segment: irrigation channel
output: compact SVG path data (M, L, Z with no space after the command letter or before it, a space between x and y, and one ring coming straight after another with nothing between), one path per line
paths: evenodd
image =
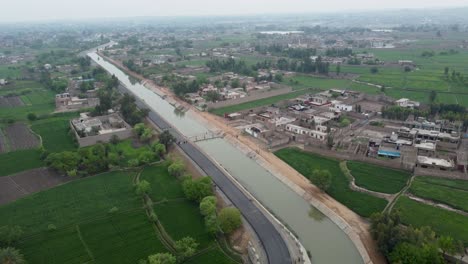
M195 144L213 159L220 164L266 207L295 233L305 248L310 252L312 263L317 264L362 264L363 260L355 246L346 234L334 223L330 219L323 215L295 192L229 142L222 138L214 138L209 140L195 142ZM190 109L182 115L176 111L175 107L154 92L132 79L128 75L112 64L106 61L93 51L87 55L111 74L115 75L135 96L143 100L151 110L156 112L181 133L188 138L200 135L213 133L195 115Z

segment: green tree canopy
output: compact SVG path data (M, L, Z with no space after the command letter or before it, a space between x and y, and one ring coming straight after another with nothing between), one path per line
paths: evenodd
M217 198L214 196L207 196L203 198L200 203L200 211L202 215L206 216L216 213L216 208Z
M175 264L176 262L176 257L169 253L157 253L159 254L150 255L148 258L148 263L151 264Z
M175 242L175 247L178 253L182 255L180 256L187 257L193 256L196 251L199 244L198 244L194 238L190 237L185 237Z
M203 177L198 179L193 180L192 178L185 178L182 184L183 191L186 197L190 200L196 201L200 202L204 197L209 196L213 194L212 186L212 182L211 178L207 177Z
M228 234L232 232L241 226L242 223L240 211L236 208L232 207L228 207L222 209L219 215L219 223L221 228L224 233Z
M138 195L142 195L149 192L151 190L151 186L149 182L145 180L142 180L136 184L136 192Z
M313 171L310 179L317 187L324 191L327 191L331 185L332 180L332 176L330 172L327 170L319 170L317 169Z

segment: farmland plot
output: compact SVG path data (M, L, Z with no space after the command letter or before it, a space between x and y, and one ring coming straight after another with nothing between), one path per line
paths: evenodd
M20 97L19 96L15 96L7 97L1 96L0 99L0 108L13 107L19 106L23 106L24 104Z
M4 129L5 130L5 134L9 142L10 150L12 151L25 149L29 149L37 147L40 143L38 138L34 135L26 125L22 123L16 123Z

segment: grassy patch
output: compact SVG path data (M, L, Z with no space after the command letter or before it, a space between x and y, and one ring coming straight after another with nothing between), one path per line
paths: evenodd
M295 89L313 88L325 90L333 88L342 89L348 88L350 84L350 80L335 79L331 79L311 76L298 74L298 75L290 77L284 79L283 84L292 86Z
M167 170L167 166L157 165L159 166L152 166L146 167L140 176L140 179L148 181L151 185L151 190L150 195L154 202L159 201L163 199L169 199L183 198L184 196L181 185L178 179L173 176L169 175Z
M411 185L410 190L411 193L419 197L446 204L458 209L463 210L468 212L468 182L454 181L446 179L437 179L430 177L417 177Z
M36 149L29 149L27 150L22 150L0 154L0 176L5 176L9 175L23 171L40 167L44 166L43 162L40 158L40 151Z
M182 200L178 201L173 201L156 205L155 210L161 222L165 229L174 240L178 240L186 236L192 236L200 244L199 249L204 248L211 244L214 240L214 237L207 233L205 229L204 220L202 216L199 212L199 208L197 204L186 200Z
M401 196L395 205L394 210L398 210L401 212L401 216L403 223L417 227L427 226L431 226L434 231L441 235L447 235L459 240L462 240L468 246L468 218L460 214L414 201L405 196Z
M60 118L53 118L49 119L39 120L33 123L32 127L31 125L32 130L41 136L43 145L46 150L50 152L59 152L69 150L73 150L77 148L73 140L72 135L69 134L70 126L69 119L67 118L64 119Z
M387 201L367 194L353 191L349 188L349 182L348 180L339 167L339 162L336 160L305 152L295 148L285 148L274 153L276 155L306 177L309 177L314 169L324 169L329 170L332 175L332 183L327 192L335 199L362 216L367 217L376 212L381 212L387 204Z
M410 173L401 170L397 170L374 165L361 162L351 161L347 162L347 166L355 179L355 183L359 186L373 191L392 194L400 191L406 184L407 180L411 177Z

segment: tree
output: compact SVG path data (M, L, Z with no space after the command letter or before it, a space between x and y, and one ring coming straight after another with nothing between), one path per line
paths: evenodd
M370 71L372 74L376 74L380 71L379 70L378 68L374 66L375 67L371 67L370 70Z
M386 89L385 85L381 85L380 90L382 93L385 93Z
M313 171L311 177L311 181L319 188L323 191L327 191L331 184L332 177L331 173L327 170L319 170L317 169Z
M138 137L140 137L143 133L146 128L145 124L141 123L139 123L134 126L133 130Z
M409 243L399 243L395 248L395 250L390 253L389 257L390 263L410 264L421 263L425 263L423 254L422 249L417 246L414 245Z
M211 234L216 234L220 229L219 221L217 215L215 213L205 216L205 227L208 233L209 232Z
M189 200L200 202L204 197L209 196L213 194L212 186L212 182L211 178L207 177L203 177L198 179L193 180L192 178L188 177L183 180L182 184L182 188L185 195Z
M341 72L341 64L337 64L336 69L336 75L338 75L339 76Z
M9 247L5 248L0 248L0 263L5 264L22 264L27 262L24 260L24 256L20 253L20 251L12 247Z
M444 74L447 78L449 74L449 67L445 67L444 70Z
M442 250L443 254L453 254L457 251L455 242L454 241L452 237L446 236L441 236L438 240L438 245L441 250Z
M334 137L329 133L328 132L327 141L327 146L330 150L333 146L334 144Z
M168 167L168 171L172 176L176 176L177 177L182 175L182 174L185 170L185 166L182 161L178 160L176 160Z
M241 226L242 223L240 211L236 208L232 207L226 207L228 208L223 208L219 214L219 222L221 229L224 233L229 234Z
M28 120L33 121L37 120L37 115L34 113L29 113L27 116Z
M437 92L435 90L431 90L429 98L431 103L435 102L435 100L437 96Z
M159 157L161 157L166 153L166 149L164 145L158 142L155 142L151 144L151 148L154 153Z
M175 264L176 262L176 257L169 253L157 253L159 254L150 255L148 258L148 264Z
M140 165L148 164L154 160L154 153L148 150L141 152L138 157L138 161Z
M171 144L175 141L175 137L167 130L164 130L159 136L159 142L163 144L165 144L164 145L166 149L167 150Z
M188 257L193 256L199 244L198 244L194 238L190 237L185 237L175 242L175 248L180 255L185 258Z
M15 244L19 241L23 234L23 231L20 226L3 226L1 227L0 228L0 246L11 246Z
M214 196L209 196L205 197L201 200L199 208L200 208L200 213L204 216L206 216L216 213L216 208L217 198Z
M238 79L235 79L231 81L231 86L232 88L236 88L240 87L240 83Z
M141 195L148 193L150 190L151 192L151 186L149 182L145 180L142 180L136 184L136 194Z
M153 130L152 130L149 128L145 128L142 133L140 137L140 140L143 142L149 142L149 141L153 136Z
M56 153L52 153L48 155L45 161L48 166L62 173L65 173L72 170L76 169L80 161L80 156L75 152L67 151L63 151L65 152Z

